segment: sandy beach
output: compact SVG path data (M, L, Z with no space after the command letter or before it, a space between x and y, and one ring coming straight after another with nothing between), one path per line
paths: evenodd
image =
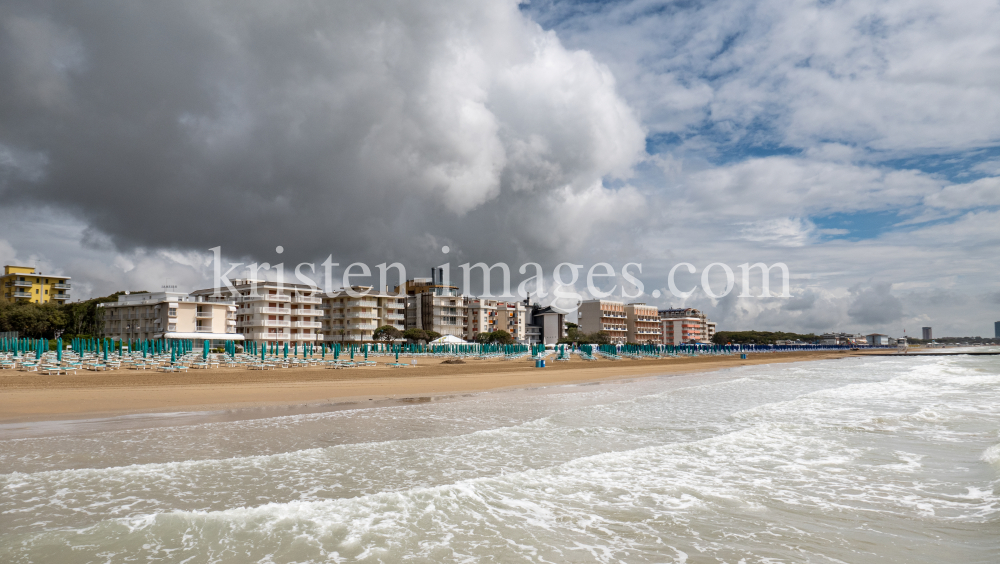
M0 373L0 423L93 418L145 413L231 409L271 406L346 403L408 399L418 400L433 395L535 387L646 376L710 371L739 366L842 358L860 353L820 351L750 355L745 361L737 356L710 356L639 360L611 360L549 362L545 369L536 369L530 361L466 360L464 364L442 364L444 359L419 359L416 367L392 368L383 366L337 370L321 368L304 368L257 371L224 368L169 374L141 371L84 372L63 376L46 376L35 373L7 371Z

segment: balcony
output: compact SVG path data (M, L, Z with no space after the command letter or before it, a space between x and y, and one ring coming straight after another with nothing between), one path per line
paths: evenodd
M257 308L253 308L254 312L259 314L280 315L287 315L291 314L291 308L271 307L259 307Z
M212 331L212 327L210 326L197 326L195 330L196 332L205 333L211 333Z
M350 329L357 330L373 330L377 328L375 323L359 323L357 324L353 324L349 326Z
M55 289L70 290L71 288L71 284L65 283L56 283L51 286Z
M251 340L277 340L286 337L287 335L279 333L250 333L244 335Z
M314 321L297 321L292 323L291 327L296 328L315 328L317 329L322 327L322 323Z
M291 314L299 316L317 316L322 315L323 311L316 309L294 309Z
M321 304L323 299L317 297L298 296L294 298L294 302L298 304Z
M13 286L18 287L24 287L31 288L33 284L32 282L15 280L13 283Z
M12 295L13 295L14 298L31 298L32 294L28 292L18 291L14 291Z
M348 312L346 315L347 318L356 319L374 319L378 317L377 313L369 312Z
M346 303L346 307L378 307L377 300L351 300Z
M200 312L196 312L196 318L203 319L209 319L213 317L213 312L209 311L198 311Z
M268 327L291 327L291 321L279 320L263 320L262 322L263 326Z
M313 341L322 340L321 335L313 334L298 334L294 335L290 335L288 340L301 341Z
M391 320L403 320L405 319L405 315L401 314L387 314L386 313L385 318Z
M52 299L59 300L66 300L70 298L70 294L66 293L68 294L56 294L51 296Z
M264 302L277 302L286 303L292 300L291 296L274 294L258 294L258 297L248 296L240 296L237 301L245 303Z

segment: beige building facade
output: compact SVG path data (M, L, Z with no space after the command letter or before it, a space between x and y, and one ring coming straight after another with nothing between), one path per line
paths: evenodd
M125 294L119 296L117 302L98 304L103 322L103 334L106 338L130 340L172 338L224 340L240 340L236 325L236 305L234 301L208 300L203 296L173 292Z
M662 340L662 326L660 321L658 308L641 303L633 303L625 306L627 331L627 342L642 344L660 344Z
M628 340L628 331L626 307L624 303L600 299L583 301L578 310L578 325L583 333L592 333L602 331L608 335L611 343L618 344L625 344Z
M401 331L405 330L405 315L406 303L404 297L392 295L386 292L375 292L372 287L353 287L352 290L357 297L353 297L342 291L336 296L324 296L322 306L323 310L322 325L323 340L328 343L336 342L349 343L372 342L374 330L382 326L391 326Z

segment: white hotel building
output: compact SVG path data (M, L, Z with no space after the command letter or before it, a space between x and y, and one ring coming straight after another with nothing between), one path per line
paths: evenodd
M328 297L306 285L258 281L254 284L247 280L238 279L231 282L239 294L235 298L235 329L249 341L274 342L278 344L300 345L341 342L372 342L374 329L384 325L390 325L402 331L405 327L405 299L385 293L374 292L371 287L353 287L351 291L364 296L352 297L341 289ZM207 289L193 293L208 298L215 290Z
M342 291L335 297L324 296L322 302L323 315L320 319L322 323L321 331L326 342L373 342L373 331L379 327L389 325L401 331L405 331L405 296L395 296L385 292L375 292L372 287L352 287L352 291L360 297L353 297Z
M271 342L279 344L300 345L318 343L323 340L320 330L323 324L318 320L323 314L321 298L313 295L309 286L296 284L279 284L267 281L257 281L253 283L247 280L237 279L232 284L239 294L235 296L236 312L236 331L244 336L245 340ZM208 297L214 293L214 289L198 290L192 294Z

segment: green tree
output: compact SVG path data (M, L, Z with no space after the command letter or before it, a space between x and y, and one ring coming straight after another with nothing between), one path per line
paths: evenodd
M486 344L491 342L490 340L491 334L487 332L481 332L476 335L474 339L476 343L482 344Z
M406 330L402 333L402 337L412 342L425 341L429 340L427 333L423 330L418 328L411 328Z
M400 338L403 336L403 332L391 325L384 325L376 328L372 335L373 340L380 341L392 341Z
M442 335L439 333L435 331L427 330L429 331L425 331L427 338L428 341L432 341L441 337Z
M511 335L507 332L503 330L498 330L491 333L489 337L491 342L505 345L510 344L514 344L515 341Z
M712 341L716 344L772 344L778 340L800 340L811 344L819 339L815 334L799 334L787 332L773 332L750 330L752 331L721 331L716 333L713 337Z

